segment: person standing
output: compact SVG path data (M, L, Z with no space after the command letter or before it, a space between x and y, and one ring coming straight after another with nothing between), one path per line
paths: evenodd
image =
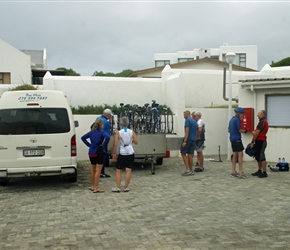
M257 162L258 166L258 168L257 172L251 174L254 176L258 176L260 178L264 178L268 176L266 170L266 164L265 150L267 146L267 138L268 126L268 122L266 119L266 110L262 110L258 112L257 116L259 120L255 130L252 132L253 136L250 146L251 148L255 147L255 158Z
M198 164L199 162L199 167L197 167L193 170L196 172L203 172L204 170L204 165L203 167L204 161L203 150L204 146L205 136L205 124L201 118L202 115L201 112L196 111L193 115L193 119L195 119L197 123L198 128L196 136L196 142L197 160Z
M229 123L228 130L230 134L230 140L233 153L232 160L232 170L231 175L232 177L245 178L245 175L243 175L243 152L244 148L241 137L241 133L247 133L247 129L242 128L241 125L241 119L242 119L245 112L243 108L239 107L238 107L234 109L236 115L232 117ZM238 160L239 170L238 174L236 168L236 164Z
M116 187L112 188L112 192L120 192L121 190L122 169L125 169L126 173L125 180L124 192L129 192L129 185L131 178L131 173L132 167L134 160L134 150L132 144L138 144L138 140L136 134L133 130L127 128L129 124L129 120L128 117L122 117L120 120L121 131L120 129L115 135L113 146L113 161L117 161L116 170ZM118 140L120 145L118 157L117 156L117 146Z
M195 147L197 128L197 124L195 120L191 117L191 115L190 111L186 110L184 112L185 126L184 124L185 134L180 148L180 152L184 162L186 170L181 174L184 176L192 175L194 174L192 170L193 160L193 156Z
M98 117L97 120L100 119L103 121L104 127L103 129L110 135L111 133L111 127L110 120L113 115L112 111L109 109L105 109L103 112L102 116ZM111 176L105 173L105 168L107 164L107 146L106 149L104 159L103 166L102 168L100 177L103 178L108 178Z
M108 143L110 139L110 135L105 131L103 129L103 120L99 119L95 121L95 122L92 126L92 130L82 136L81 139L85 145L86 145L90 148L89 149L88 153L91 164L91 185L89 189L95 193L100 193L104 192L104 190L100 189L98 185L99 185L99 181L101 170L103 166L103 164L105 153L106 148ZM91 139L89 143L87 139Z

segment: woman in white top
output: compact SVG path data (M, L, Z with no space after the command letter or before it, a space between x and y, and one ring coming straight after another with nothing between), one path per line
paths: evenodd
M114 139L113 148L113 161L117 161L116 170L116 182L117 186L111 190L114 192L120 192L121 190L122 169L126 168L126 172L124 192L128 192L129 190L128 186L129 186L130 181L131 177L131 170L134 160L134 150L132 144L138 144L138 139L137 141L136 133L132 130L127 128L127 127L129 123L128 117L122 117L120 120L120 125L122 129L118 131L117 132ZM116 154L117 144L119 141L119 145L120 143L118 158L117 158Z

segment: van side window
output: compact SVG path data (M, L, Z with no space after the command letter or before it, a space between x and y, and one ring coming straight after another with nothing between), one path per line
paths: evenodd
M0 134L5 135L12 134L10 135L21 134L45 134L62 133L66 133L70 131L70 127L68 114L66 108L30 108L28 109L4 109L0 110Z

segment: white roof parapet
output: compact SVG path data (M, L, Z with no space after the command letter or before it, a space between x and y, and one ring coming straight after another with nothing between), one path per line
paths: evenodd
M276 78L265 78L255 79L239 80L240 83L241 81L241 88L244 89L269 89L286 88L290 88L290 77L286 77L280 78L274 77Z

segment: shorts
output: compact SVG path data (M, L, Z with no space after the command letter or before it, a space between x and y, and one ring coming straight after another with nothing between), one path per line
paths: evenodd
M196 141L196 145L195 150L198 152L202 152L204 147L204 140L200 140L202 139Z
M105 154L103 153L99 154L95 155L97 156L89 156L90 161L92 165L97 165L95 164L102 165L103 165L105 157Z
M132 168L133 163L135 158L133 153L133 155L118 155L117 161L117 165L116 167L117 169Z
M255 150L256 148L255 157L256 161L259 162L266 161L265 152L266 146L267 148L267 143L266 141L256 140L255 143Z
M231 143L233 153L234 152L240 152L244 150L244 146L243 145L242 140L235 140L237 141L232 141Z
M183 154L194 154L194 151L196 147L196 142L192 140L188 140L186 143L186 146L184 147L181 146L180 149L180 153Z

